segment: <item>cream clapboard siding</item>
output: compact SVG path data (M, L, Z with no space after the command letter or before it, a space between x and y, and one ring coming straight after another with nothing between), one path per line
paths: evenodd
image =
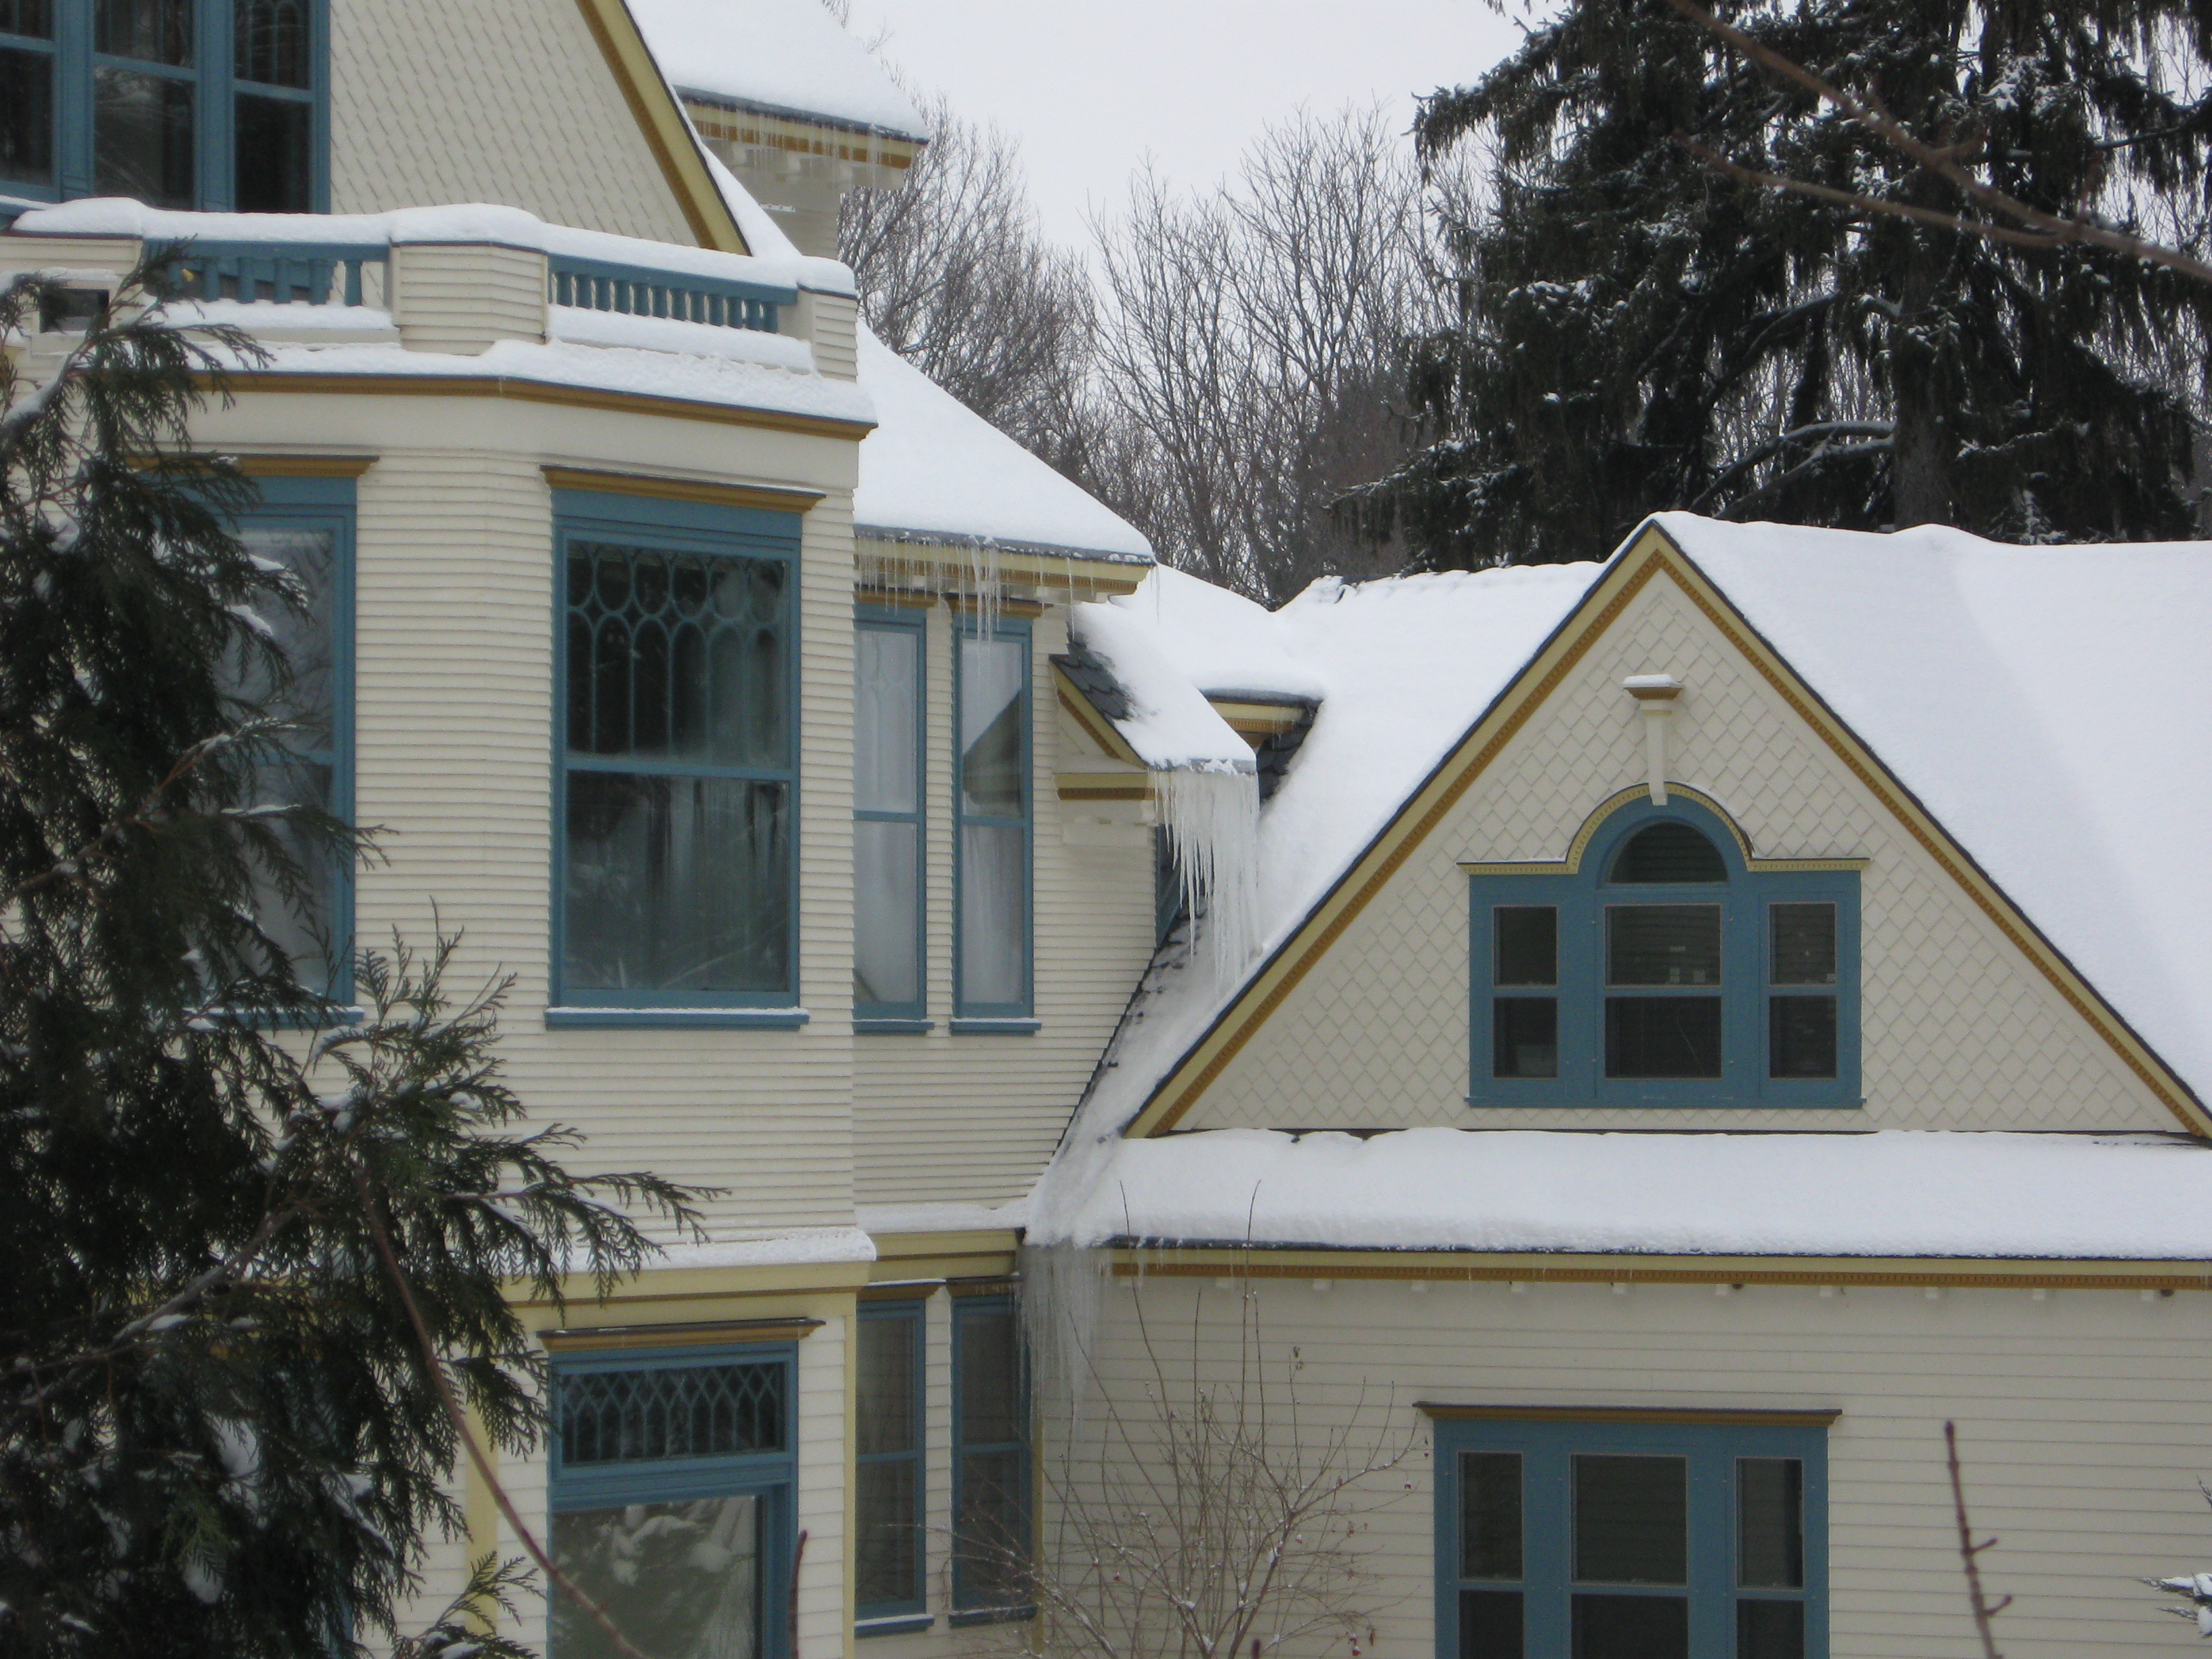
M546 326L547 260L544 252L478 243L467 245L412 244L392 249L393 284L399 299L394 317L404 344L410 349L476 355L501 338L543 343Z
M2182 1651L2193 1638L2137 1579L2203 1567L2207 1525L2197 1477L2207 1463L2202 1358L2212 1334L2212 1297L2187 1292L2145 1303L2133 1291L1942 1291L1855 1288L1824 1297L1817 1287L1753 1287L1723 1298L1707 1286L1638 1287L1621 1297L1603 1285L1509 1286L1337 1281L1324 1293L1301 1281L1261 1280L1258 1288L1259 1349L1278 1388L1298 1348L1297 1401L1307 1445L1346 1422L1392 1431L1412 1446L1402 1468L1374 1480L1360 1548L1377 1584L1377 1659L1429 1659L1433 1653L1432 1465L1428 1424L1413 1402L1841 1408L1828 1437L1832 1654L1838 1659L1966 1659L1978 1651L1967 1613L1943 1456L1942 1422L1958 1422L1975 1528L2002 1540L1982 1562L1991 1593L2019 1598L1998 1623L1999 1644L2010 1659ZM1236 1295L1206 1280L1155 1278L1109 1289L1097 1352L1121 1410L1145 1423L1145 1385L1157 1382L1137 1334L1138 1302L1177 1398L1188 1389L1194 1308L1202 1314L1201 1375L1231 1377L1239 1358Z
M1279 1008L1180 1123L1188 1128L1255 1124L1321 1127L1443 1124L1471 1127L1759 1128L2174 1129L2174 1119L1668 579L1649 583ZM1638 672L1672 672L1686 683L1670 732L1670 776L1722 802L1763 857L1863 856L1862 939L1863 1115L1761 1109L1472 1109L1467 1106L1468 897L1458 862L1562 860L1580 825L1604 799L1644 780L1642 730L1620 681Z
M575 0L332 0L331 208L341 214L452 203L492 202L523 208L550 222L693 246L696 240Z
M1148 841L1113 848L1069 845L1063 838L1054 769L1060 737L1048 658L1066 649L1066 608L1054 605L1032 623L1035 987L1040 1030L1027 1036L952 1034L946 1026L953 1005L953 617L942 604L927 611L926 896L927 1011L937 1029L927 1034L857 1038L855 1079L857 1190L862 1204L1008 1200L1025 1192L1053 1149L1152 950L1152 855Z

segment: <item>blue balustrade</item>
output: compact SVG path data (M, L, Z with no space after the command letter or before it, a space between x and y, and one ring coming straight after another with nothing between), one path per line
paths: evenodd
M256 303L361 306L364 303L363 266L386 267L389 252L383 243L288 243L196 241L181 246L184 295L204 301L227 300Z
M550 258L549 298L556 305L771 332L779 331L779 307L796 302L796 290L556 255Z

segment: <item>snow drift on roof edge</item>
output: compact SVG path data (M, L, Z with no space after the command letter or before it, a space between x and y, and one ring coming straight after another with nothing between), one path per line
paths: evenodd
M882 67L836 21L817 0L629 0L629 7L650 48L676 86L707 95L792 114L810 115L924 142L931 136L927 123Z

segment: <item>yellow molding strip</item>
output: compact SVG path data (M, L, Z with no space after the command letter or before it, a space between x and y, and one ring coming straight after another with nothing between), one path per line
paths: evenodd
M919 609L928 609L938 602L934 593L860 583L855 587L855 603L860 605Z
M1149 783L1144 777L1123 781L1100 783L1060 781L1056 788L1059 799L1070 801L1140 801L1148 798L1151 793Z
M1125 595L1135 592L1154 566L1122 561L1086 558L1074 552L1065 556L1000 548L994 556L999 582L1080 591L1105 595ZM866 526L855 531L858 557L862 565L872 561L901 571L918 571L929 567L963 584L975 580L974 550L965 544L921 539L902 540L872 533Z
M1433 1419L1611 1424L1638 1424L1825 1428L1832 1425L1843 1414L1840 1408L1788 1409L1467 1404L1422 1401L1414 1402L1414 1408Z
M671 1346L804 1339L826 1322L811 1317L629 1325L553 1330L539 1333L539 1340L549 1351L559 1352L634 1347Z
M1595 1254L1281 1250L1224 1246L1118 1251L1110 1272L1116 1279L1227 1279L1397 1282L1825 1286L1881 1288L2018 1288L2212 1291L2212 1261L1973 1258L1610 1255Z
M946 1280L946 1288L951 1295L957 1297L1007 1294L1016 1291L1018 1282L1018 1276L1003 1273L988 1277L965 1279L951 1278Z
M823 499L824 492L789 487L730 484L549 465L541 469L550 487L803 514Z
M2212 1115L1972 860L1711 585L1656 525L1649 525L1466 735L1156 1089L1123 1135L1140 1139L1171 1129L1432 831L1644 587L1662 574L1700 611L1852 773L2191 1134L2212 1137Z
M969 614L980 614L987 611L999 615L1010 615L1033 620L1042 617L1047 607L1042 602L1012 598L999 598L988 603L978 596L955 592L943 594L943 602L952 611Z
M941 1278L892 1280L872 1283L861 1288L856 1294L860 1301L924 1300L943 1287L945 1281Z
M242 473L251 477L361 477L375 465L379 458L373 454L233 453L228 457Z
M616 392L503 376L384 375L269 371L230 371L222 375L222 386L234 392L316 394L496 398L629 413L635 413L855 441L873 429L873 422L760 410L647 394Z
M738 255L751 252L707 167L687 117L646 45L623 0L577 0L580 9L699 246Z

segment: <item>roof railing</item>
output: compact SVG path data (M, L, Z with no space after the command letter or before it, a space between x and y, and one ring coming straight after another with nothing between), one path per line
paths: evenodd
M197 240L179 245L185 294L203 301L225 300L249 303L362 306L384 303L388 293L388 248L381 242L303 243ZM365 267L374 270L374 283L364 283Z
M779 331L779 307L796 302L796 291L750 283L581 258L556 253L549 257L549 301L556 305L769 332Z

